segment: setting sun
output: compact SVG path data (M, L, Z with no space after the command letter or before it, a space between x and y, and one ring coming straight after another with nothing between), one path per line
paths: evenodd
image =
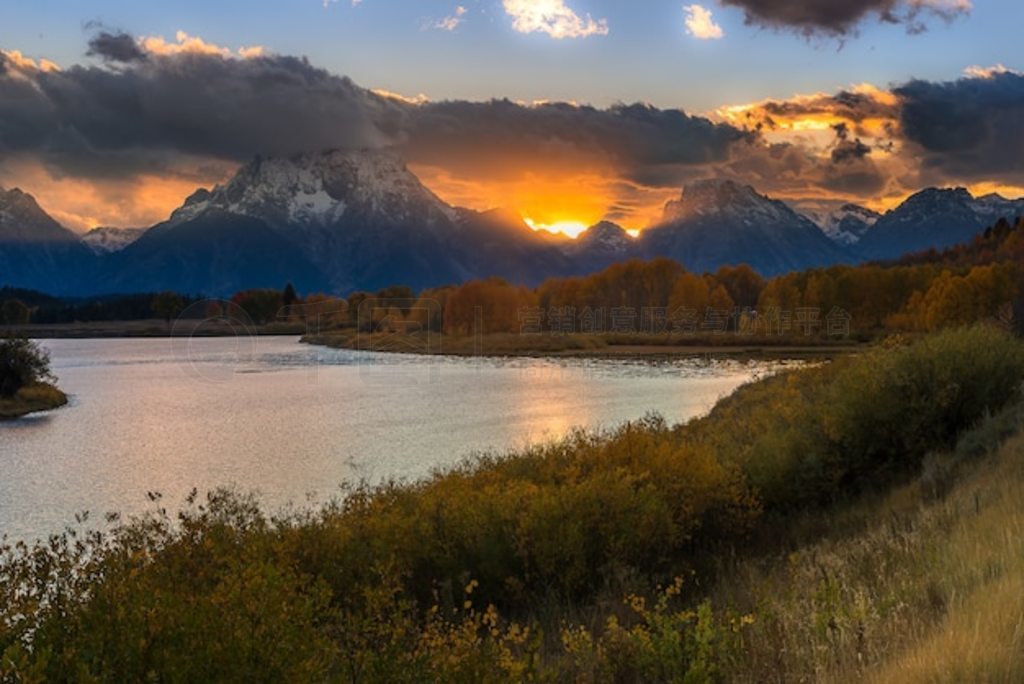
M544 230L556 234L560 233L568 236L574 239L587 230L589 226L582 222L565 220L548 224L537 222L530 218L524 218L524 222L532 229L536 231Z

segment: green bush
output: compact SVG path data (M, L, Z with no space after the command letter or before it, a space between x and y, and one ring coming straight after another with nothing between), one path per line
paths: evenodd
M49 364L49 355L33 341L20 337L0 338L0 397L13 397L21 389L42 381L52 379Z
M929 450L951 448L959 434L1002 406L1019 393L1024 372L1024 358L1019 343L994 327L976 327L970 329L946 331L893 351L877 350L840 370L830 387L829 400L824 412L825 430L844 463L848 477L868 476L880 470L904 471L916 468Z
M328 512L313 526L295 526L296 546L308 572L328 574L337 592L367 580L368 569L393 562L405 572L410 593L421 601L451 603L454 589L475 578L480 584L479 596L503 606L521 605L549 595L573 599L591 596L628 571L654 572L664 570L687 549L697 549L722 536L738 536L757 510L737 468L719 463L710 449L680 445L661 419L652 418L603 435L578 433L560 442L534 448L524 454L469 463L419 484L353 492L340 509Z
M825 366L788 373L743 388L718 404L709 416L680 430L686 439L711 445L719 455L740 465L764 506L773 509L787 509L844 498L868 487L878 487L916 470L928 451L950 447L958 435L1017 396L1024 378L1024 353L1020 342L994 327L981 326L938 333L908 345L897 339L864 354L846 358Z

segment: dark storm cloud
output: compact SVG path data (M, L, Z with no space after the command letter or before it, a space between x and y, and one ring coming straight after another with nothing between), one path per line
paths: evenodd
M408 113L405 148L410 159L416 161L445 160L445 165L470 172L492 166L489 172L498 175L505 169L578 167L581 162L609 163L630 179L651 185L676 184L670 180L653 180L661 175L675 176L677 167L706 165L726 159L732 146L752 135L729 125L713 123L706 118L691 116L679 110L664 110L645 105L618 105L604 109L560 103L525 106L504 99L488 102L440 102L417 107Z
M984 77L964 78L956 81L939 83L915 80L893 90L901 102L900 122L903 134L909 142L919 147L924 167L933 175L950 175L970 179L1008 176L1020 182L1024 177L1024 74L1009 72L997 73Z
M184 154L242 161L256 154L281 155L337 147L363 147L383 144L387 140L373 122L384 105L346 78L337 77L298 58L281 56L230 59L215 55L185 54L132 59L122 40L94 42L92 49L110 60L116 54L122 62L117 69L79 65L61 72L23 68L0 77L0 153L34 152L59 173L110 175L130 174L171 164L175 154Z
M147 55L139 46L133 37L124 33L113 33L102 31L89 40L89 48L87 52L88 56L96 56L108 61L127 63L146 60Z
M871 147L865 144L859 139L853 140L845 140L838 142L831 152L831 159L833 163L843 163L863 158L871 153Z
M633 178L673 177L677 167L702 165L726 159L732 144L751 135L732 126L670 110L640 105L622 105L604 109L561 104L526 106L503 100L479 103L442 102L419 105L375 94L296 57L270 55L244 59L215 54L187 53L168 55L145 53L129 35L102 31L91 39L88 52L104 60L104 66L75 66L62 72L23 67L15 77L0 78L0 152L35 154L57 175L110 176L170 172L181 155L242 162L255 155L280 156L327 149L395 146L413 162L442 165L462 175L494 177L534 165L542 168L579 167L589 163L611 165Z
M1005 72L948 83L912 81L888 93L867 89L763 103L752 109L741 127L674 110L636 104L598 108L561 103L525 105L506 100L412 103L374 93L293 56L263 55L247 59L207 53L154 54L124 34L108 31L95 34L88 50L102 61L61 71L39 68L0 53L0 160L20 155L43 161L51 175L115 179L147 174L192 178L203 165L227 167L257 155L282 156L331 148L395 147L412 163L437 166L463 182L504 181L530 171L601 174L642 189L676 188L692 179L713 176L730 177L768 192L819 191L872 194L883 188L905 187L914 174L930 183L978 179L1021 178L1024 155L1024 76ZM791 142L769 140L765 130L805 118L839 122L834 143L812 149L797 137Z
M836 143L830 152L831 159L834 164L840 164L862 159L871 153L872 148L864 143L858 138L850 139L849 127L844 121L831 126L836 133Z
M914 34L923 32L927 28L921 17L926 14L937 15L948 20L969 10L967 6L936 0L719 0L723 5L739 7L744 10L747 23L757 25L794 30L806 35L822 34L844 36L855 31L858 25L871 17L886 23L900 23L906 25L908 33Z
M862 157L850 156L841 164L834 164L825 169L818 186L836 193L864 196L876 196L886 187L888 180L886 174L868 159Z

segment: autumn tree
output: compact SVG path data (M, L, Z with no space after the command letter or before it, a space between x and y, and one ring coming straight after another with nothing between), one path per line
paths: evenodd
M729 293L723 285L717 284L710 292L708 300L710 308L720 311L733 309L735 304Z
M424 330L435 332L443 332L444 313L450 295L457 289L453 287L442 287L425 290L421 293L412 309L407 315L407 319Z
M512 285L500 278L491 278L486 280L471 281L455 289L448 298L444 313L444 323L443 327L445 334L464 335L480 332L491 333L503 333L518 332L520 328L520 311L525 308L539 306L536 293L528 288ZM482 325L482 330L478 329L478 324Z
M710 289L707 279L685 271L676 280L667 306L671 312L687 309L703 312L710 305Z
M714 275L714 279L725 288L736 306L745 307L753 307L757 305L761 292L765 288L766 280L749 266L745 264L735 266L721 266Z
M957 275L946 269L931 285L923 296L915 298L913 302L921 327L928 330L935 330L945 327L964 325L996 317L1002 308L1017 298L1017 286L1013 271L1016 265L1010 264L986 266L976 266L965 275Z
M349 324L349 305L347 300L321 293L307 295L301 307L301 316L308 324L312 324L317 330L334 327L341 327Z
M282 310L283 302L281 291L269 289L252 289L239 292L232 297L231 302L241 308L255 324L265 324L275 319Z
M801 292L795 274L789 274L771 279L760 294L757 305L758 310L765 310L771 308L791 311L801 306L802 302Z

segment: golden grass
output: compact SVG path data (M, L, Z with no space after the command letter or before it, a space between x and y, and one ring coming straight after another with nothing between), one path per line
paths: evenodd
M741 563L727 573L713 593L716 602L731 604L756 615L756 624L745 633L741 653L726 676L729 681L906 682L1024 682L1024 433L1019 433L994 453L966 462L948 457L930 465L920 478L885 495L824 516L818 523L833 529L815 543L799 545L787 555ZM931 467L951 482L948 490L935 490ZM1023 411L1019 406L1012 409L1018 429Z
M869 681L877 682L1024 682L1024 436L1018 436L1001 451L990 466L980 470L957 487L949 503L954 511L949 529L933 537L935 567L931 572L948 578L948 606L944 617L903 653L870 674Z

